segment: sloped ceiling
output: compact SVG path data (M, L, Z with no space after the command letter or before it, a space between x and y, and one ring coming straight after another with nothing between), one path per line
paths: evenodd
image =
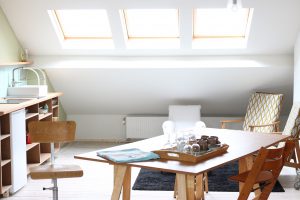
M189 42L190 30L182 29L183 44L181 48L176 50L129 50L120 42L115 50L68 50L62 49L51 23L47 11L53 9L106 9L112 13L116 13L119 9L130 8L179 8L184 16L180 24L191 24L191 9L196 8L225 8L228 0L102 0L0 0L0 4L23 47L28 48L35 65L45 69L55 89L64 92L62 102L67 114L167 114L168 104L202 104L202 114L207 116L234 115L243 115L245 111L250 94L255 91L263 91L283 93L285 95L284 114L288 113L292 103L293 75L293 49L300 27L300 0L242 0L244 7L254 8L254 12L247 49L199 50L192 50L185 41ZM116 31L115 36L120 39L123 33ZM119 21L112 19L113 24ZM232 59L236 62L226 62ZM163 56L169 56L166 60ZM245 62L251 60L250 64Z
M231 55L286 54L291 54L300 28L300 0L241 0L244 7L254 8L254 12L247 49L237 50L192 50L189 43L190 41L192 23L191 12L193 8L225 8L227 4L228 0L132 0L45 0L28 0L24 1L16 0L0 0L0 4L23 47L30 50L31 55L135 55L160 55ZM124 43L120 42L123 35L120 28L118 10L126 8L179 8L181 16L180 20L182 43L181 48L177 50L130 50L126 49ZM47 11L53 9L106 9L109 15L114 37L116 40L116 49L112 50L63 50L61 47L50 20Z

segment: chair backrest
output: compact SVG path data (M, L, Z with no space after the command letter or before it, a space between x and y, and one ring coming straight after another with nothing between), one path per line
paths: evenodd
M284 94L273 94L269 93L255 92L257 93L252 94L249 100L249 101L243 126L243 130L247 131L251 131L249 125L259 125L270 124L275 122L279 120L280 113L282 105L283 95ZM269 133L274 132L274 126L268 126L264 127L256 127L254 128L254 132L258 132Z
M283 131L283 135L290 135L294 138L299 138L300 126L300 102L297 102L293 104L291 111L288 118L287 122Z
M200 112L201 106L199 105L170 105L169 108L169 120L174 122L175 130L176 131L184 129L189 129L194 127L196 122L200 121L201 117Z
M295 144L295 140L287 140L284 146L274 149L268 149L264 147L261 148L245 181L245 183L239 196L238 200L242 200L247 199L256 181L261 174L261 172L265 172L268 171L272 173L271 179L265 180L267 184L263 189L259 199L267 199L272 190L281 171L285 162L289 160L291 154Z
M76 123L73 121L43 121L33 121L29 123L28 128L30 139L33 142L44 143L67 142L74 141L75 137Z

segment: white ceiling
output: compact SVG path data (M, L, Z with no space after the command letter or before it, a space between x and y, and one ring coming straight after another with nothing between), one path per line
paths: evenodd
M249 7L254 8L254 12L247 49L199 50L191 50L192 17L191 12L193 8L225 8L227 4L227 0L131 0L44 0L0 0L0 4L19 40L24 48L28 48L31 55L100 55L104 56L109 55L117 56L156 55L232 55L292 54L295 41L300 28L300 0L242 0L244 7ZM181 48L174 50L129 50L125 48L123 36L120 25L120 20L118 14L118 10L126 8L179 8L181 15L180 28L181 26ZM56 9L107 9L111 23L116 50L63 50L53 28L48 15L47 10Z
M247 49L197 50L191 50L191 35L192 17L191 12L193 8L225 8L228 0L62 0L0 0L0 4L19 40L24 48L28 48L35 66L44 68L56 91L64 92L62 102L67 114L167 114L168 104L201 104L203 116L238 115L244 114L250 94L255 91L265 91L282 93L285 95L283 112L287 114L292 104L293 76L293 48L300 29L300 0L242 0L244 7L254 8L254 12ZM119 22L118 10L127 8L179 8L181 13L181 48L176 50L126 50ZM53 9L90 9L107 9L112 23L113 35L117 49L113 50L62 50L46 10Z

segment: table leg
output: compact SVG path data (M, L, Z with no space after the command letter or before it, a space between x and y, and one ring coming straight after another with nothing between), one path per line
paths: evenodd
M195 185L196 185L195 187L196 191L195 196L196 194L196 200L204 200L204 193L203 178L203 174L200 174L195 177L196 181L195 179L196 182Z
M123 200L130 200L131 186L131 167L128 166L126 172L123 182Z
M174 189L173 198L176 198L177 196L177 177L176 179L177 175L176 174L175 178Z
M179 174L177 173L176 175L177 189L178 196L178 200L187 200L186 182L186 178L185 174Z
M125 200L129 200L130 198L130 185L131 179L130 174L131 176L131 171L130 167L125 166L121 165L114 165L114 186L111 198L111 200L119 200L122 189L123 187L123 199ZM128 191L129 189L129 193Z
M186 175L186 181L187 199L190 200L195 200L195 176L193 175Z

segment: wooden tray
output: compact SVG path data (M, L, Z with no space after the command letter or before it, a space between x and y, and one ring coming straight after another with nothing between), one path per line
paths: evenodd
M198 156L193 156L195 155L188 154L181 152L175 151L177 150L167 149L158 150L152 151L155 153L159 155L161 159L173 160L190 162L197 163L223 154L227 152L227 150L229 147L229 145L225 144L224 144L220 146L222 147L218 147L211 150Z

